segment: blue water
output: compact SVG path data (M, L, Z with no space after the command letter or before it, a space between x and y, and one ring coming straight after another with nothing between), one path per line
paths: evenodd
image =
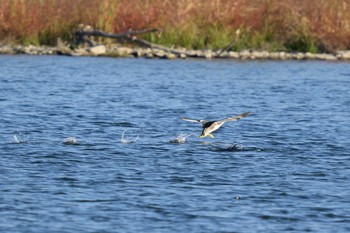
M345 62L298 61L255 61L243 62L228 60L161 60L47 56L13 56L1 55L0 63L0 232L290 232L350 232L350 64ZM182 121L180 117L215 120L242 113L251 110L252 115L236 122L228 122L214 134L215 138L198 138L201 132L201 124ZM176 138L184 139L178 144Z

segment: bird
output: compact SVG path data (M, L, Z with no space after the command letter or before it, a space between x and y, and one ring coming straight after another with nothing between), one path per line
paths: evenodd
M200 120L187 118L185 117L181 117L182 120L190 122L195 122L202 123L202 132L199 138L204 138L208 136L212 138L214 138L214 135L213 137L212 133L220 128L225 122L232 121L236 121L242 118L249 116L252 113L250 112L245 112L243 113L233 117L228 117L224 119L216 121Z

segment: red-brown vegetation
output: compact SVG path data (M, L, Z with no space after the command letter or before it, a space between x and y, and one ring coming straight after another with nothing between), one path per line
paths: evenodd
M231 41L237 29L241 31L240 38L233 48L238 50L244 48L278 50L309 51L333 51L341 49L350 49L350 0L216 0L73 0L0 0L0 40L9 42L27 44L52 44L58 36L69 40L76 26L81 23L90 25L101 30L117 33L132 29L157 28L161 30L159 34L146 36L150 41L162 44L196 48L208 48L213 49L222 48Z

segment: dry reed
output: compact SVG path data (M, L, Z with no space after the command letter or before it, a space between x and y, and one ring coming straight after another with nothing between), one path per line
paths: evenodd
M74 29L79 23L88 24L98 29L116 33L132 29L156 28L160 29L161 33L144 36L148 40L165 45L192 48L202 48L215 49L222 48L231 41L237 29L241 31L240 38L232 49L238 50L248 48L255 49L280 50L317 52L322 51L330 52L342 49L350 49L350 0L223 0L73 0L0 0L0 40L14 43L29 44L53 44L57 36L68 40L72 37Z

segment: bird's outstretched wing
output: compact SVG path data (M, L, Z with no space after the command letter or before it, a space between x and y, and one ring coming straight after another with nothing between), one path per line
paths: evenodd
M207 122L205 120L191 119L185 117L181 117L182 120L190 122L196 122L200 123Z
M252 112L245 112L241 114L234 117L230 117L217 121L218 122L223 122L232 121L236 121L242 118L249 116L251 113Z

